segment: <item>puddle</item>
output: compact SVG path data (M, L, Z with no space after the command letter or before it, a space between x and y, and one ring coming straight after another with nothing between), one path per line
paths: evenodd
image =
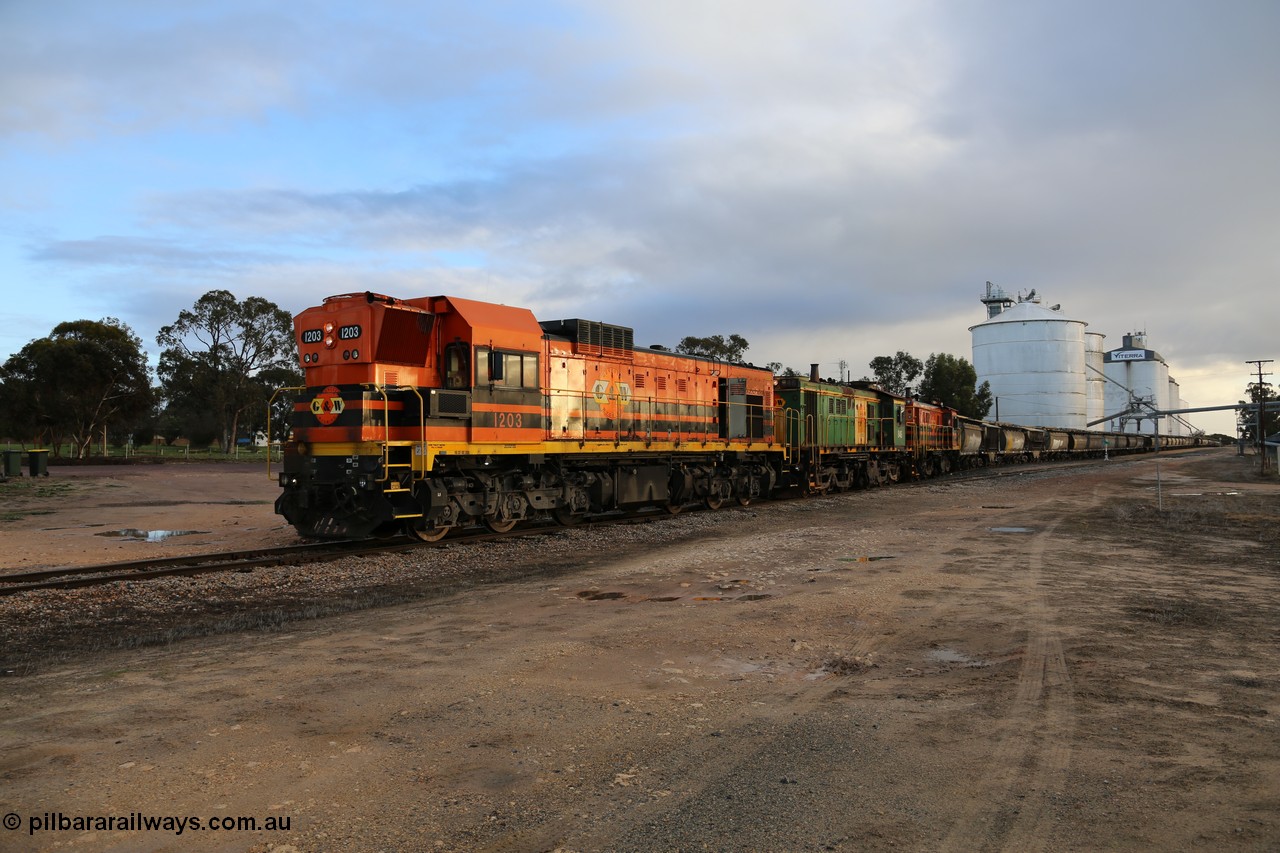
M987 529L991 532L1000 533L1033 533L1035 532L1033 528L1023 527L1005 526L1007 527L991 527Z
M611 591L607 592L585 591L577 592L577 597L590 601L613 600L621 599L626 597L626 593Z
M946 647L939 647L928 652L926 656L931 661L950 664L957 664L969 667L984 667L990 664L986 661L973 658L957 650Z
M149 531L137 529L122 529L94 534L97 536L130 540L132 541L163 542L174 537L190 535L207 534L211 531L189 530L155 530Z

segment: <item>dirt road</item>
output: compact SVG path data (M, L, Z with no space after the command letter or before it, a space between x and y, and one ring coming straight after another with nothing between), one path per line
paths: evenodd
M4 850L506 851L801 850L1280 850L1280 538L1280 484L1255 480L1235 457L1221 451L1161 462L1162 513L1155 512L1155 462L1149 458L1070 473L1023 474L992 482L928 485L753 507L705 527L665 528L638 537L576 537L576 553L544 556L545 574L288 626L283 632L224 635L162 647L74 657L56 668L0 681L0 811L16 816L18 829L0 828ZM60 819L198 817L202 828L93 828L91 820L60 831ZM259 829L212 829L209 818L253 817Z

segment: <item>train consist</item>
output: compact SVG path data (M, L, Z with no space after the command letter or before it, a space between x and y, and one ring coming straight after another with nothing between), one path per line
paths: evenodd
M402 300L370 292L330 297L294 318L305 385L295 403L275 509L306 538L348 538L405 533L431 542L455 528L480 524L502 532L526 520L551 519L570 525L589 516L632 508L741 505L788 488L827 493L943 474L973 466L1151 450L1153 436L1025 427L969 419L944 406L898 397L868 383L830 383L816 378L775 378L769 370L655 348L636 350L630 328L585 320L539 321L526 309L443 296ZM1192 444L1193 437L1161 437L1162 446Z

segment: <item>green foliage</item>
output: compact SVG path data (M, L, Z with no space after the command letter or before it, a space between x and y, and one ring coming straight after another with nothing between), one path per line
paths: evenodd
M910 396L912 385L924 368L920 360L903 351L898 351L895 356L877 356L868 363L874 374L874 382L891 393L901 396Z
M978 388L975 368L966 359L943 353L930 354L924 365L923 376L916 396L923 401L936 401L955 409L963 415L978 419L985 417L992 407L993 401L989 383L984 381Z
M48 337L33 340L0 367L0 384L6 402L3 429L7 434L58 448L65 441L71 442L78 457L87 456L96 438L100 440L103 429L127 429L148 413L154 401L149 372L140 339L125 325L112 317L99 321L79 320L59 323Z
M1247 403L1263 404L1280 402L1280 396L1270 383L1261 383L1253 382L1246 387ZM1258 445L1258 414L1256 410L1241 410L1238 415L1238 425L1243 434L1246 445ZM1263 411L1261 437L1266 437L1280 432L1280 410ZM1240 400L1241 405L1245 404L1246 400Z
M765 369L767 369L774 373L776 377L786 378L806 376L795 369L790 367L784 367L782 363L774 361L765 365Z
M159 374L168 406L161 427L166 435L177 426L198 446L197 438L218 439L224 451L230 452L248 413L247 426L253 426L253 412L265 411L266 401L278 384L301 385L302 375L296 364L291 315L262 297L249 297L240 302L228 291L214 289L197 300L192 310L183 310L174 324L162 327L156 341L164 348L160 357Z
M744 353L749 347L748 341L740 335L732 334L726 339L722 334L705 337L685 336L674 350L679 353L710 357L733 363L742 363Z
M131 432L131 438L134 447L143 447L152 444L157 428L154 418L148 418Z
M966 359L943 353L932 353L924 363L907 352L900 351L894 356L879 356L871 360L870 366L875 375L873 381L892 393L904 396L913 396L912 385L919 376L920 382L914 389L914 396L923 401L938 402L951 407L968 417L983 418L991 409L993 401L989 383L985 382L977 386L976 370Z

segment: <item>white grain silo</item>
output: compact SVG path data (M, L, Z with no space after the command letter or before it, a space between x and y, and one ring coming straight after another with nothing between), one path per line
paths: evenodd
M1104 369L1108 378L1105 407L1107 414L1116 414L1129 408L1131 395L1158 409L1168 409L1170 384L1167 365L1159 353L1147 348L1145 331L1123 335L1123 347L1105 353ZM1140 415L1112 419L1106 426L1110 430L1151 434L1155 432L1155 423L1144 407ZM1167 419L1162 419L1161 428L1163 432L1168 426Z
M1168 380L1168 388L1166 398L1167 408L1172 409L1180 408L1181 397L1179 384L1171 375ZM1171 417L1162 421L1169 435L1186 435L1187 431L1181 419L1175 417Z
M1086 407L1086 423L1092 423L1105 417L1106 378L1104 369L1105 349L1105 334L1098 332L1087 331L1085 335L1086 391L1087 402ZM1101 425L1092 428L1100 429Z
M1058 308L1045 308L1033 291L1009 307L994 305L989 284L988 298L981 300L988 306L989 320L969 328L972 334L973 362L979 383L988 381L996 403L988 418L1026 425L1083 428L1086 422L1087 408L1084 331L1087 323L1065 317Z

